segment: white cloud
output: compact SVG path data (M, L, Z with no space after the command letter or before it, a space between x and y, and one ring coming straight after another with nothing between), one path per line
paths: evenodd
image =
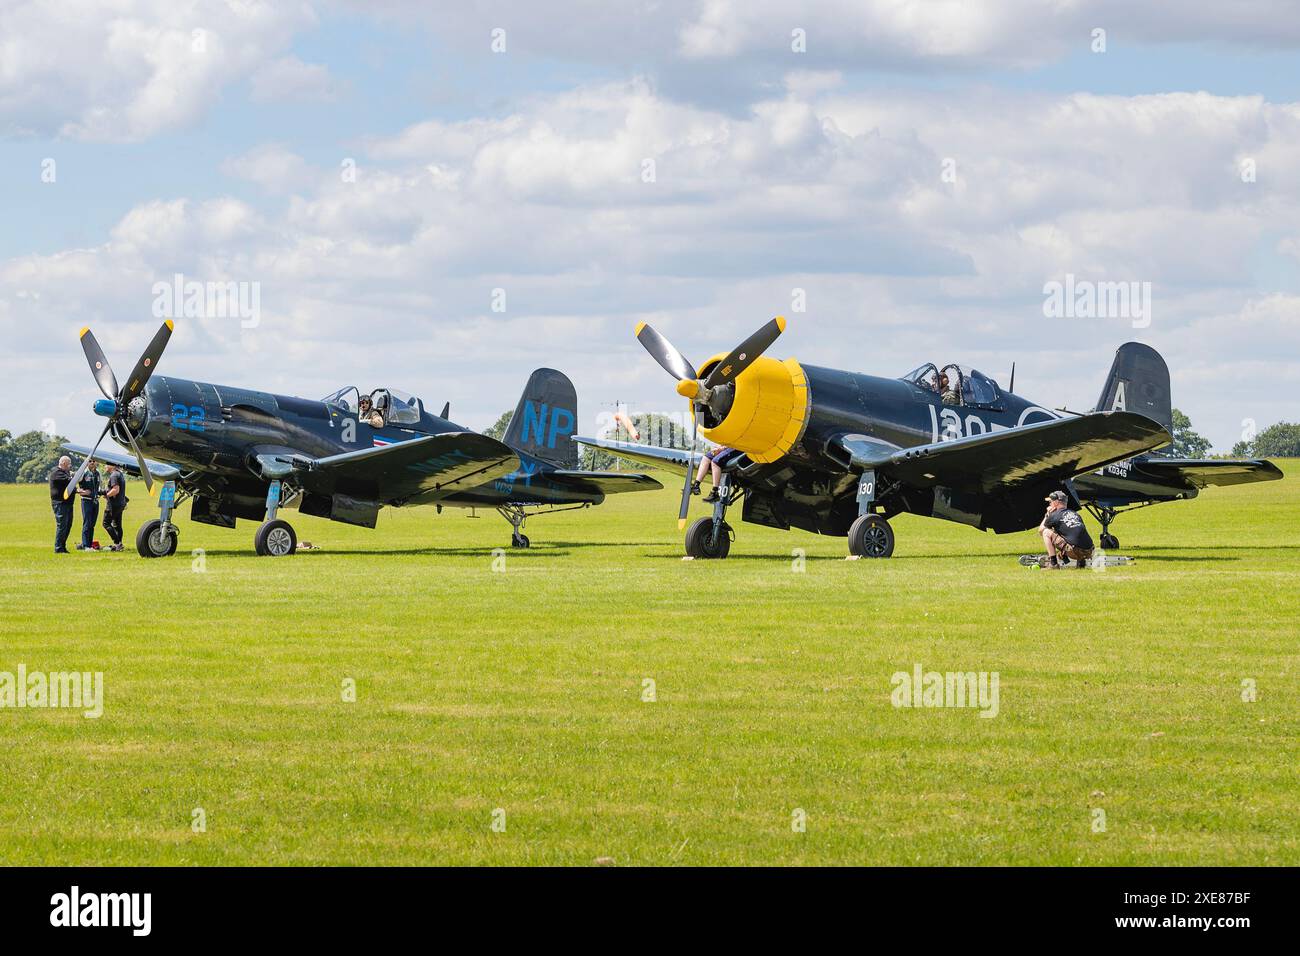
M324 65L306 63L295 56L286 56L277 59L258 69L250 79L251 96L254 100L262 102L275 101L330 101L339 94L339 89Z
M305 2L274 3L257 0L198 0L180 5L169 0L76 0L58 3L21 0L5 4L0 42L0 135L60 136L93 141L136 141L198 120L219 95L223 87L257 69L287 47L294 33L315 23L315 15Z
M101 246L0 263L0 333L58 357L60 379L78 388L77 402L93 397L75 346L75 330L89 318L125 364L148 339L150 285L173 274L261 282L264 321L255 331L219 319L181 323L166 362L178 374L312 395L354 377L450 398L468 424L486 425L510 404L531 366L553 364L572 374L588 404L618 398L671 408L670 385L630 338L634 321L648 318L695 356L726 348L773 314L789 312L793 288L806 290L809 312L795 315L780 351L810 362L894 375L929 359L963 361L1000 376L1016 358L1019 389L1048 403L1090 408L1115 347L1132 338L1148 341L1167 355L1174 373L1175 401L1222 447L1234 442L1240 418L1300 418L1299 391L1274 387L1289 377L1300 304L1293 294L1256 286L1251 258L1261 249L1289 253L1300 202L1300 183L1276 169L1300 147L1300 106L1187 94L1123 96L850 92L795 76L790 88L740 116L666 100L646 81L592 86L536 99L508 118L418 123L392 137L369 139L354 182L311 170L284 147L268 146L229 161L229 171L291 196L276 214L233 200L152 202L129 211ZM1156 300L1153 325L1138 332L1125 319L1048 321L1042 314L1042 284L1067 273L1100 281L1150 280ZM1200 386L1216 363L1255 376L1218 392ZM1236 160L1243 151L1260 158L1259 181L1242 183ZM490 311L492 289L506 289L507 313ZM943 160L956 159L957 182L943 181ZM641 177L646 158L655 160L655 181Z
M316 185L322 174L308 165L303 158L279 144L265 144L236 157L225 160L220 168L224 174L253 182L269 192L276 193L301 191Z

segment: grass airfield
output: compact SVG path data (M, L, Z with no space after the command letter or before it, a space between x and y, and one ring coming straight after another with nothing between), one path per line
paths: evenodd
M1100 571L1042 572L1018 566L1016 556L1038 550L1034 534L996 536L940 521L898 517L895 558L847 563L845 541L739 524L730 560L683 563L674 490L612 499L600 508L530 520L531 551L491 553L509 542L509 526L493 513L385 509L375 532L282 512L318 550L276 560L252 555L253 522L232 531L192 524L182 507L178 555L150 562L134 554L134 530L157 511L139 483L132 484L127 553L52 554L53 523L44 486L0 486L0 671L103 671L103 717L56 709L0 709L0 864L899 864L1300 864L1300 470L1284 461L1285 481L1220 490L1124 516L1113 529L1137 564ZM924 670L999 672L999 714L987 720L976 709L892 707L892 674ZM1243 701L1245 679L1255 681L1257 701Z

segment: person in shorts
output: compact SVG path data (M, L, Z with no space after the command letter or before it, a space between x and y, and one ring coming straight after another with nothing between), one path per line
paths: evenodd
M1064 492L1057 490L1045 498L1047 510L1039 529L1047 552L1048 568L1057 569L1065 566L1068 561L1073 560L1079 568L1084 567L1094 554L1094 544L1080 516L1068 506L1068 501Z

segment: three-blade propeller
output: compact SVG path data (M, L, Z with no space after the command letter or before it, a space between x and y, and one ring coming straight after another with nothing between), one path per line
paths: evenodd
M688 514L698 449L697 414L699 406L707 404L714 390L729 384L747 369L772 345L785 329L786 321L783 317L775 317L734 349L713 368L705 381L701 382L694 366L663 336L646 323L640 323L635 330L636 338L657 362L678 380L677 391L691 402L692 433L691 454L683 489L679 514L679 528L684 528Z
M166 319L134 367L125 387L121 388L101 347L88 327L82 329L80 335L81 343L92 374L101 392L108 401L97 405L113 405L107 411L108 423L66 488L64 494L65 499L71 496L101 444L115 423L121 422L128 442L136 458L148 491L152 492L153 480L145 460L125 420L131 400L140 395L156 367L173 330L173 322Z

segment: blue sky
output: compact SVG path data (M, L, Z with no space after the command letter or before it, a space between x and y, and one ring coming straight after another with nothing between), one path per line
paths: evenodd
M1050 403L1090 405L1115 347L1130 337L1155 343L1174 368L1174 398L1221 449L1238 439L1242 420L1300 419L1292 381L1300 333L1296 161L1300 159L1300 40L1287 4L1257 3L1244 12L1213 4L1081 4L1052 17L1007 0L971 9L930 5L933 23L900 16L895 4L661 3L653 13L587 5L466 4L454 12L392 2L381 20L348 3L273 8L241 21L215 0L181 15L165 4L139 0L68 25L33 4L16 4L0 96L0 198L9 228L0 233L0 323L13 348L0 371L15 386L45 395L62 432L86 438L92 389L75 346L75 329L90 320L116 360L126 366L150 334L149 287L176 267L193 277L258 282L269 308L256 331L205 318L178 335L166 358L170 373L309 395L348 377L450 396L469 424L482 427L508 406L534 363L569 370L592 412L615 394L653 410L671 401L658 374L635 350L627 329L645 317L694 350L724 349L807 289L809 314L792 317L789 348L802 358L893 375L943 352L998 375L1016 359L1020 389ZM1149 331L1110 319L1067 329L1068 351L1042 335L1041 284L1063 274L1153 282L1158 312ZM138 61L100 46L113 22L139 34ZM195 59L183 47L198 22L221 47ZM1243 185L1236 168L1243 156L1260 162L1257 181ZM337 181L344 157L360 164L356 188ZM38 55L54 35L70 53L64 63ZM646 189L639 180L641 158L653 158L661 175ZM807 53L788 50L791 24L807 30ZM517 304L499 315L487 303L498 286ZM493 25L507 30L507 53L488 49ZM1106 52L1089 51L1091 27L1107 29ZM955 158L959 182L940 181L939 162ZM57 161L57 182L40 182L43 159ZM372 344L355 341L358 326L383 330Z

